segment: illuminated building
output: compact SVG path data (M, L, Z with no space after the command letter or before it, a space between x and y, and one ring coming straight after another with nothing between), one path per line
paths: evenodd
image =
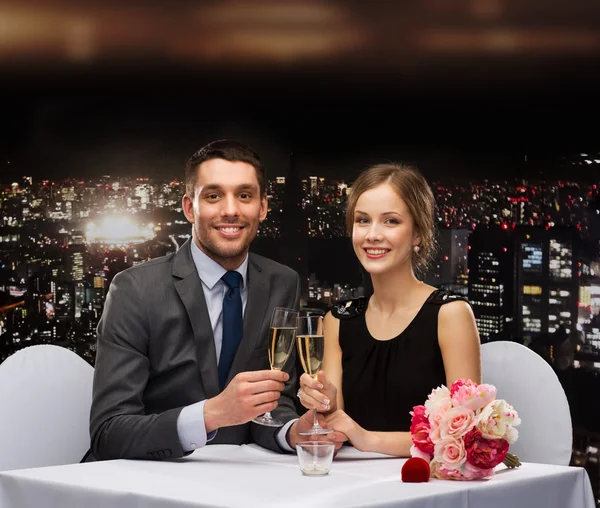
M480 337L483 342L496 339L506 339L510 331L509 326L512 322L514 314L513 305L513 283L512 279L513 267L513 244L511 232L498 227L492 227L488 228L479 226L469 237L468 254L468 297L473 309Z
M520 335L527 342L542 336L551 335L560 331L567 337L575 336L577 329L577 305L579 293L579 280L578 265L580 253L580 239L577 230L554 227L548 230L539 228L518 228L516 243L517 266L516 275L517 319L520 329Z
M467 275L468 263L468 241L470 230L463 228L446 228L439 231L438 242L439 247L434 260L433 265L427 275L426 282L436 286L455 284L462 277Z

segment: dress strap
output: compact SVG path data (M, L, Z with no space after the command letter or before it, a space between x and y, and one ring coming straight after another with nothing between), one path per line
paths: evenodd
M433 292L429 296L425 303L430 304L439 305L443 305L450 302L455 301L464 301L471 305L467 298L462 295L443 289L438 289Z
M331 307L330 309L334 317L338 319L345 320L353 318L362 314L366 311L367 305L367 297L361 297L353 299L344 300Z

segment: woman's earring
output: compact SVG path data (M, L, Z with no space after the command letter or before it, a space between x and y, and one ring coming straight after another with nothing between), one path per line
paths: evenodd
M420 246L418 245L414 245L413 248L414 253L418 253L420 249Z

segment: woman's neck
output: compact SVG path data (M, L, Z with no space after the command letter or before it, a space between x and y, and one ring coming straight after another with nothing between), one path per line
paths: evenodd
M408 309L422 304L420 296L420 290L423 286L423 282L419 281L415 276L412 268L408 267L408 269L398 270L393 273L380 274L371 276L372 280L374 293L370 300L370 305L376 310L384 314L392 314L397 310Z

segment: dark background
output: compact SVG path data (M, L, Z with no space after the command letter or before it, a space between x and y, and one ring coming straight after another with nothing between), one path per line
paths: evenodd
M8 179L27 173L35 177L91 176L103 173L143 176L180 175L186 159L200 146L217 137L238 137L254 145L264 158L270 175L286 173L290 152L296 153L298 171L348 179L366 165L386 158L416 161L428 177L533 177L542 167L548 176L561 174L556 159L568 152L597 149L598 90L600 83L600 3L579 0L546 2L503 0L373 2L333 1L280 2L257 0L242 2L178 2L176 7L160 2L129 2L34 2L7 1L2 6L6 29L0 51L3 134L0 138L0 169ZM578 178L594 178L583 172Z

